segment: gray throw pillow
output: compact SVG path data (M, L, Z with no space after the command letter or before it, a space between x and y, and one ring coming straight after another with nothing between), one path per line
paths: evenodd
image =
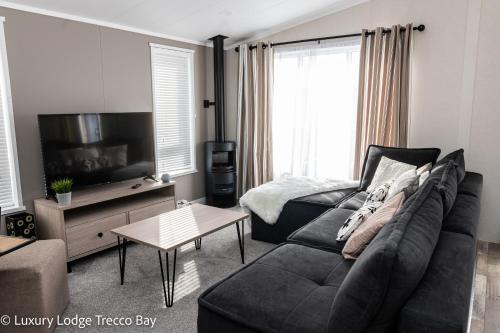
M450 153L438 161L432 169L431 173L434 173L438 169L447 165L449 161L453 161L456 168L457 174L457 183L460 184L463 180L465 176L466 170L465 172L464 149L459 149Z
M454 161L449 161L445 166L439 182L437 185L438 190L442 196L443 202L444 212L444 216L447 216L451 210L455 202L458 190L458 185L457 178L458 172Z

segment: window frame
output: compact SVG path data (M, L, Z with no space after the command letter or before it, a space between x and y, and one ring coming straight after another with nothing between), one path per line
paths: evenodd
M4 89L0 89L0 94L2 94L2 102L5 109L0 116L4 116L8 156L9 160L10 174L12 185L13 199L15 206L4 210L2 207L1 216L17 212L23 211L26 209L23 202L20 178L19 163L15 130L14 116L10 80L5 33L4 27L5 17L0 17L0 55L1 59L0 78L0 85L3 85Z
M197 114L195 94L195 81L194 58L195 50L154 43L149 43L150 49L150 56L151 62L150 64L151 72L153 112L153 119L155 143L155 168L157 173L159 172L158 163L157 129L156 120L156 111L155 80L153 66L154 48L166 50L175 54L179 54L182 53L188 60L188 68L190 69L190 73L188 73L189 83L188 83L190 92L189 95L190 128L191 132L190 135L191 143L190 148L191 162L192 160L191 166L185 169L172 171L165 171L173 178L191 174L198 173L196 157L196 120Z

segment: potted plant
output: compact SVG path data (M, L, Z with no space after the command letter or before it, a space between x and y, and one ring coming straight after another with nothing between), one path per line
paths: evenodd
M64 178L56 180L55 181L51 183L51 188L56 194L57 202L61 205L69 205L71 202L71 189L73 184L73 180L69 178Z

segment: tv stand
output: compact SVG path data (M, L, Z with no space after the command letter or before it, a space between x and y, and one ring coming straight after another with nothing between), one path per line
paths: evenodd
M157 182L159 181L154 177L156 176L150 175L148 176L146 176L142 179L146 181L147 180L151 180Z
M175 209L175 180L168 183L146 181L139 178L123 182L104 185L72 192L72 204L65 206L60 206L54 201L41 198L34 201L38 235L39 239L61 239L66 242L67 259L68 263L72 261L114 246L116 245L116 237L108 231L124 225L140 221ZM135 189L130 188L137 183L142 185Z

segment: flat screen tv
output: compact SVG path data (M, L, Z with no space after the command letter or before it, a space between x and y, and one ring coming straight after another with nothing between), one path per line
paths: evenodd
M154 134L152 113L147 112L129 113L47 114L38 115L38 120L42 149L46 188L48 196L54 193L50 190L51 181L68 176L74 180L74 189L95 185L122 181L135 178L155 175Z

